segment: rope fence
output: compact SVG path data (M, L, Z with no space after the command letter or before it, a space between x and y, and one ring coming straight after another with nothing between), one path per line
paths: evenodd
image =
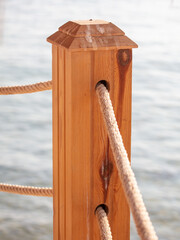
M48 81L44 82L41 82L33 84L27 85L18 86L4 87L0 87L0 95L4 95L19 94L31 93L43 91L47 90L51 90L52 88L52 81Z
M3 192L18 194L25 195L39 196L44 197L53 197L53 192L52 188L43 188L39 187L25 186L15 185L0 183L0 191Z
M142 240L157 240L158 238L156 234L145 206L133 172L129 161L127 153L124 146L122 137L120 133L114 112L111 100L110 99L109 93L107 89L103 84L99 84L96 88L97 93L100 106L105 124L107 129L108 135L116 164L118 171L123 187L124 191L130 207L134 219L138 234Z
M53 192L52 188L44 188L28 186L23 186L15 185L0 183L0 190L1 192L5 192L24 195L40 196L47 197L51 197L53 196ZM0 95L20 94L31 93L43 91L52 89L52 81L47 81L45 82L41 82L33 84L27 85L18 86L4 87L0 87Z
M102 83L97 85L96 90L101 110L106 127L112 150L118 171L126 197L130 207L138 233L141 239L142 240L158 240L157 236L154 229L144 203L133 172L128 157L126 150L124 146L122 137L119 130L115 115L109 93L106 87ZM26 195L49 197L53 197L53 188L44 188L28 186L23 186L0 183L0 191L5 192ZM29 85L9 87L0 87L0 95L19 94L30 93L53 89L52 88L52 81L48 81ZM95 214L96 214L98 220L101 236L101 240L112 240L112 236L111 231L109 224L107 215L103 207L99 206L96 210Z
M100 232L101 238L101 240L112 240L112 235L108 219L106 212L100 205L96 210L95 214L96 214L98 220Z
M108 218L105 210L100 206L96 209L95 215L96 214L98 220L101 237L101 240L112 240L112 238L111 227L110 229Z

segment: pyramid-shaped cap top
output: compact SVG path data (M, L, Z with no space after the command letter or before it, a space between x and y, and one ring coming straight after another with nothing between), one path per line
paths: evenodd
M109 49L135 48L138 47L136 43L129 39L122 30L110 22L105 21L101 20L95 20L89 19L91 20L70 21L59 27L59 31L55 32L54 34L47 38L47 41L53 44L74 50L95 50L104 48Z

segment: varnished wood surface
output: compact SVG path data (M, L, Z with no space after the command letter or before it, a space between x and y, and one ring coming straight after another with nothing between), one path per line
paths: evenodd
M60 80L53 85L54 89L53 112L53 135L54 163L53 167L54 185L54 240L91 239L100 240L98 225L94 212L96 207L100 204L107 204L109 211L109 218L114 240L129 240L129 210L118 175L110 147L109 142L97 99L95 91L96 83L100 80L104 79L108 81L110 86L110 93L118 122L129 157L130 155L131 117L131 57L129 63L125 66L120 64L118 60L119 56L117 51L78 52L72 53L61 48L54 47L54 57L59 57L58 68L53 70L59 72L53 76Z
M96 20L92 19L88 19L90 20L77 20L72 22L74 22L81 25L92 25L97 24L95 25L100 24L109 24L109 22L104 20L94 19ZM70 20L69 22L71 22Z
M94 51L84 51L84 48L78 51L65 48L61 45L53 44L53 67L52 71L53 85L53 184L54 198L53 202L54 216L54 240L100 240L100 235L97 220L94 213L97 206L101 204L107 204L109 211L108 215L114 240L129 240L130 230L130 216L129 209L118 174L110 146L102 115L95 90L96 84L101 80L105 80L109 83L110 89L110 94L117 120L129 158L131 157L131 112L132 50L128 48L124 49L125 45L118 46L120 49L108 47L108 43L103 51L101 47ZM65 26L67 32L70 26ZM117 36L113 36L114 41ZM99 39L103 40L102 35Z
M53 122L52 120L53 126L53 234L53 238L54 240L58 240L59 230L59 225L58 227L59 221L59 156L59 148L58 144L59 140L59 110L58 112L59 99L58 88L59 90L58 79L58 71L59 73L58 64L58 47L56 46L52 46L52 94L53 100L52 98L53 106Z
M127 37L123 31L113 24L109 22L105 22L96 20L92 21L69 21L59 28L59 31L56 32L49 37L48 37L47 41L55 45L70 49L74 51L91 50L103 49L107 50L107 48L115 49L130 48L136 48L137 44Z
M63 26L59 27L59 31L67 34L74 37L84 37L89 34L89 35L94 36L104 36L125 35L125 33L123 31L113 24L109 22L97 20L90 20L88 21L70 21L64 24Z

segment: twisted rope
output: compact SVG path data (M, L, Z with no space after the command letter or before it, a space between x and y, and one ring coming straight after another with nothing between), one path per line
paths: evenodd
M99 84L96 89L97 94L104 120L107 130L110 141L111 146L117 167L120 178L124 189L125 194L129 204L136 226L137 231L139 235L142 240L157 240L158 238L156 234L152 224L145 206L139 189L133 172L131 168L127 153L124 146L121 134L120 133L113 109L113 108L108 91L103 84Z
M53 89L52 88L52 81L45 81L47 82L42 82L29 85L18 86L4 87L0 87L0 95L18 94L30 93L42 91L49 90Z
M107 215L104 209L101 206L97 208L95 214L96 212L96 214L98 221L100 230L101 240L112 240L112 236L111 231L109 224L109 222L107 216Z
M51 197L53 196L53 192L52 188L44 188L28 186L23 186L15 185L0 183L0 191L5 192L17 194L26 195L40 196L45 197Z

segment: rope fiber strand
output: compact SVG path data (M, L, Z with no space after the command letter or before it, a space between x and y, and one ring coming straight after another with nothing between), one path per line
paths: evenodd
M157 240L158 238L156 234L145 206L139 189L133 172L129 161L127 153L125 149L115 116L112 104L110 99L109 92L103 84L98 84L96 89L97 94L104 120L107 130L111 146L115 160L118 170L119 175L122 183L125 194L130 206L137 230L138 234L142 240Z
M111 231L109 224L108 218L106 213L104 209L100 206L96 209L95 215L96 214L98 220L100 232L101 238L101 240L112 240L112 236Z
M31 93L43 91L47 90L51 90L52 88L52 81L47 81L45 82L41 82L33 84L27 85L18 86L4 87L0 87L0 95L5 95L16 94L20 94Z
M44 188L27 186L23 186L15 185L0 183L0 191L5 192L19 194L25 195L42 196L47 197L51 197L53 196L53 192L52 188ZM0 87L0 95L20 94L37 92L41 91L50 90L52 89L52 81L45 81L47 82L42 82L29 85L18 86L6 87Z
M53 197L53 192L52 188L43 188L39 187L25 186L14 185L8 184L0 183L0 191L5 192L17 194L26 195L38 196L45 197Z

